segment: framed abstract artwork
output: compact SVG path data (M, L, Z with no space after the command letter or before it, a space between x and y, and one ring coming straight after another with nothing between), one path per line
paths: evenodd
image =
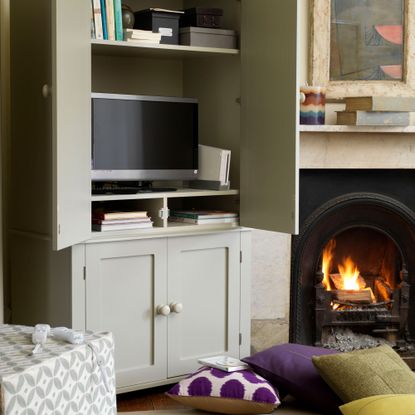
M311 0L311 40L309 81L311 85L327 86L327 97L334 98L374 95L415 96L415 0Z

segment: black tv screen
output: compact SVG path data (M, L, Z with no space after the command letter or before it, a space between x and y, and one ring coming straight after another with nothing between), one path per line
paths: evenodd
M136 96L109 94L92 94L92 179L97 180L149 180L188 179L195 178L198 166L198 106L197 101L193 99L166 97Z

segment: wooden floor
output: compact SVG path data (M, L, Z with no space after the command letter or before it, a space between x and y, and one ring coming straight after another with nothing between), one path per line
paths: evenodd
M164 410L175 409L181 409L185 407L177 403L164 394L173 386L171 385L151 389L143 390L120 395L117 395L117 408L119 412L138 411Z

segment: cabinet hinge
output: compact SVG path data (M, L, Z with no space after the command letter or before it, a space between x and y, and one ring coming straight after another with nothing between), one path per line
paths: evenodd
M240 252L240 263L244 262L243 261L243 255L241 250Z
M239 344L241 347L242 343L242 333L239 333Z
M86 266L84 266L83 269L83 279L86 280Z

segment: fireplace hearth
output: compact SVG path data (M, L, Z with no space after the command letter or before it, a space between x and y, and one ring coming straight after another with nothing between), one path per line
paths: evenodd
M332 345L333 339L354 337L350 333L363 339L372 338L395 345L402 349L408 348L415 339L414 299L415 273L415 174L411 171L395 170L391 171L365 170L303 170L301 174L300 203L300 234L293 238L292 252L290 331L290 340L301 344Z

